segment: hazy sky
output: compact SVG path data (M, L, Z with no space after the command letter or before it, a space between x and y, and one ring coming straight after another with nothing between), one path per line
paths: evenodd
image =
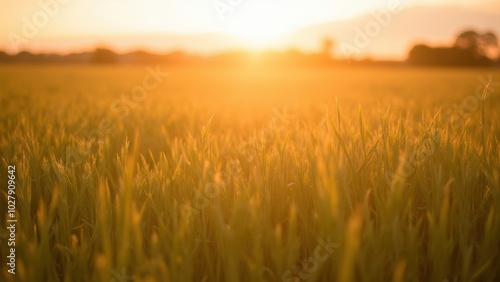
M2 49L12 50L12 38L19 40L21 47L29 46L36 40L49 40L53 38L86 38L132 34L196 33L209 32L229 33L251 40L264 41L269 38L310 24L334 20L345 19L384 7L393 0L218 0L58 0L32 0L14 1L0 0L3 12L0 28L0 45ZM399 0L402 7L442 5L462 6L472 9L490 10L499 6L498 1L482 0ZM44 8L41 3L47 3L48 8ZM34 30L29 28L30 24L34 25ZM219 13L215 6L219 7Z

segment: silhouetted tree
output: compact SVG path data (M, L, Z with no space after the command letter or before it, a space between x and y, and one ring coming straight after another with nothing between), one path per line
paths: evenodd
M487 32L483 34L477 32L472 30L468 30L463 32L459 34L455 42L455 47L462 49L472 50L471 51L478 56L491 56L492 51L498 53L498 39L495 34L491 32ZM499 54L495 54L496 57Z
M413 46L409 54L408 62L415 64L425 64L423 65L431 64L433 63L432 50L432 48L426 45L420 44Z
M119 56L111 50L103 48L97 48L94 52L91 58L91 62L94 63L106 63L108 64L113 63L117 63L118 61Z
M493 65L495 60L496 55L491 55L493 52L498 50L498 40L495 34L489 32L482 34L480 34L473 30L469 30L459 34L453 46L451 47L440 47L434 48L420 44L413 47L409 54L408 61L413 64L422 65L435 65L458 66L478 66Z
M331 56L331 52L335 45L334 41L332 39L328 38L324 38L322 42L322 55L326 58L330 58Z
M4 51L0 51L0 62L3 63L8 62L10 58L10 56L6 53Z

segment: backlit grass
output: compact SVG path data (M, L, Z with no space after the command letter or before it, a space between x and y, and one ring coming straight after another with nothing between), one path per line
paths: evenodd
M146 72L143 67L75 67L5 66L0 69L0 163L1 187L6 187L7 165L16 165L17 251L17 275L10 275L2 262L2 281L129 281L219 281L432 281L494 281L500 279L500 181L498 73L493 72L489 89L477 77L488 80L489 70L406 69L362 69L243 70L161 67L169 75L141 101L125 98L135 86L140 85ZM7 189L2 189L1 226L5 234ZM1 241L0 253L3 262L8 251L5 239Z

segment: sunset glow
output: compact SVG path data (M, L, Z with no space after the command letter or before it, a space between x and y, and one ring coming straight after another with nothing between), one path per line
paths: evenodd
M500 8L499 4L488 0L480 1L432 1L410 0L365 1L348 2L336 0L311 2L303 0L278 0L274 1L256 0L239 0L191 1L171 0L167 1L149 0L139 1L55 0L33 1L19 3L3 1L2 6L9 12L4 14L0 26L0 48L10 53L15 53L21 50L66 52L75 50L75 46L93 46L102 44L121 50L130 50L136 48L159 50L183 48L198 52L211 52L226 48L242 47L253 48L266 48L273 39L316 24L331 22L343 23L353 21L352 25L348 25L336 30L328 30L337 41L350 41L357 24L356 19L383 10L390 1L399 1L404 11L420 7L463 8L492 13L498 12ZM216 34L224 36L234 36L242 46L224 42L206 41L190 38L172 39L171 35L188 36L201 34ZM374 52L383 57L389 51L379 46L370 46L363 52ZM391 54L406 52L403 42L400 47L392 45ZM405 29L405 34L417 34L418 31ZM396 29L400 25L396 23L389 28ZM300 48L304 40L295 43ZM433 17L433 21L437 22L441 19ZM400 37L405 35L396 34L392 37ZM443 41L447 38L435 38ZM414 24L411 29L418 28ZM432 29L436 34L440 31Z
M14 1L0 0L3 10L0 28L0 252L0 281L91 281L316 282L431 281L500 281L500 117L500 0L34 0Z
M244 39L248 47L265 47L269 41L278 36L293 32L317 21L323 17L316 17L314 16L323 13L318 5L316 10L312 11L302 4L297 1L292 1L292 3L283 3L279 1L271 3L260 1L254 3L242 4L235 6L233 10L225 12L226 19L221 27L221 31L235 36ZM329 19L345 19L356 15L356 6L351 4L340 4L335 8L329 9Z

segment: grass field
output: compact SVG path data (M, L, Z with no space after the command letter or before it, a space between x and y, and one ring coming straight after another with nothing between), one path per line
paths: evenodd
M499 145L500 71L488 69L347 68L341 69L260 69L253 67L237 70L225 68L134 66L0 66L0 146L1 206L1 281L441 281L498 281L500 277L500 158ZM8 175L8 166L15 166L15 235L16 275L8 273Z

